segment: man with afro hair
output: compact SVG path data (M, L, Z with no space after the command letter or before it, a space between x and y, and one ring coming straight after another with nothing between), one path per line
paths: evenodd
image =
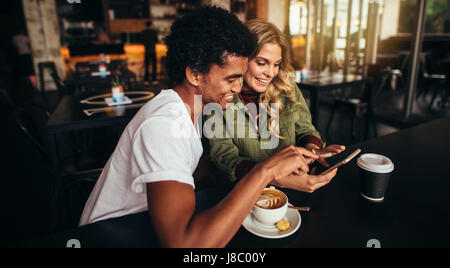
M243 24L233 15L222 9L214 7L203 7L188 14L174 22L170 33L165 40L168 46L167 65L168 74L174 85L173 89L164 90L141 108L125 129L114 152L105 167L85 206L80 223L82 225L101 220L141 212L147 210L161 247L224 247L231 240L254 205L264 188L272 182L279 182L288 175L299 170L308 171L308 159L318 158L306 149L291 146L281 150L265 161L258 164L237 183L224 199L214 206L201 212L196 211L195 183L192 175L203 152L198 124L198 119L205 104L216 103L224 108L242 88L242 76L246 71L248 58L255 47L255 39Z

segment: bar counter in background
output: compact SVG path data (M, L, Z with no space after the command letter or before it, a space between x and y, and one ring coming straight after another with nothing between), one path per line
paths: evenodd
M123 45L119 44L113 44L111 45L92 45L80 47L70 47L65 46L61 47L61 53L64 63L64 74L66 75L76 70L76 64L80 62L100 61L107 56L111 61L118 60L126 60L128 69L134 73L135 73L138 81L142 80L144 75L145 46L141 44L127 44ZM156 45L157 64L158 74L162 73L163 67L163 63L162 59L166 56L167 50L167 46L161 42Z

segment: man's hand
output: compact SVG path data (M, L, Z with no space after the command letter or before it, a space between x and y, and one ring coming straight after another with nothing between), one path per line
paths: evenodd
M313 161L318 159L318 156L307 149L290 145L279 151L264 161L257 164L258 168L264 169L272 179L272 180L276 180L287 176L293 173L298 175L309 172L309 164Z

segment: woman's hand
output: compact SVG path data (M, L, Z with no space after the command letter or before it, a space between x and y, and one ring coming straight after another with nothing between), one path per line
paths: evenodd
M287 188L305 192L311 193L320 188L328 184L337 173L337 169L329 172L325 174L317 175L311 175L305 172L301 171L297 174L292 174L284 177L278 180L274 181L270 184L283 188Z
M309 144L305 146L305 147L318 156L317 162L326 167L329 167L329 165L325 160L325 158L327 158L331 157L340 153L346 149L345 146L341 145L330 145L322 149L317 146L318 145L313 144Z

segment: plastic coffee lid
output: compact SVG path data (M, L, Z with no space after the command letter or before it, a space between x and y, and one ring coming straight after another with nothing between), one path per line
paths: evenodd
M394 165L390 159L382 155L377 154L367 153L368 154L363 154L359 157L357 161L357 165L361 168L368 171L376 173L389 173L393 171L394 167Z

